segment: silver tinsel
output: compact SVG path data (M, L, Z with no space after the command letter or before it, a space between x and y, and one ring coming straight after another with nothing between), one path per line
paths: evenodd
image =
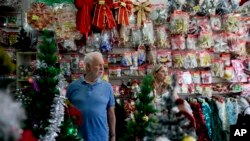
M64 81L66 81L62 74L57 75L55 78L60 80L57 86L55 87L60 91L60 95L56 95L54 98L53 103L51 107L51 113L50 111L51 118L48 120L50 124L49 126L45 128L46 132L46 133L44 136L40 137L39 141L56 141L56 139L55 139L58 135L59 132L60 134L60 127L62 123L64 120L64 113L65 109L64 106L64 102L66 98L65 95L65 88L67 83Z
M40 61L41 60L38 60L36 66L37 69L42 68L47 68L48 67L46 63L45 64L44 60Z
M50 125L44 130L46 130L46 134L42 137L41 136L40 141L56 141L56 139L55 139L60 131L60 127L62 122L63 122L64 118L64 104L65 96L61 95L59 96L55 96L54 101L54 102L51 107L52 107L51 112L51 119L49 119L49 121Z

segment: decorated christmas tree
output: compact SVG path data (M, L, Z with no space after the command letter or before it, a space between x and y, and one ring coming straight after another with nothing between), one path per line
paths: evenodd
M175 141L179 141L187 137L187 135L194 136L195 136L195 131L194 120L190 114L185 111L179 111L177 107L178 107L179 104L183 104L184 101L181 99L174 101L173 96L174 91L176 84L176 80L175 75L173 75L172 82L172 84L168 87L169 95L162 98L166 101L162 104L164 110L163 111L156 114L155 115L156 122L151 122L149 126L147 131L149 132L148 137L147 137L149 141L154 141L161 138L161 139ZM195 139L194 137L192 141L196 140Z
M142 141L145 136L147 136L147 130L146 130L150 122L154 122L154 120L150 115L155 113L156 111L152 103L153 99L153 94L151 97L150 93L152 92L153 87L153 77L149 75L144 77L140 87L141 89L140 93L138 94L137 95L137 99L135 103L135 111L127 123L127 133L126 133L124 138L122 139L125 141L129 141L127 140L133 141L137 140Z
M65 104L65 100L64 91L65 83L62 82L63 78L60 74L60 69L56 67L57 58L56 54L57 48L54 37L54 32L44 31L41 34L42 41L40 45L39 45L37 57L38 57L37 67L35 73L36 75L29 79L29 80L33 87L33 90L29 91L26 91L25 96L23 102L27 112L28 118L26 124L26 128L31 129L34 135L38 138L43 141L64 140L81 140L77 134L76 125L73 118L70 114L70 109L74 108L68 104ZM68 107L65 110L65 105Z

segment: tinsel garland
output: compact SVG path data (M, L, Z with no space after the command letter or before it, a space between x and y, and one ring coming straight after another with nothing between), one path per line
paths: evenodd
M44 130L46 130L46 134L42 137L41 136L40 141L56 141L56 139L54 139L58 136L57 132L58 134L60 132L60 128L61 124L64 120L64 112L65 114L64 102L66 98L64 89L67 84L65 80L65 79L62 74L60 74L55 78L60 80L57 86L57 89L60 90L60 95L56 95L54 98L53 103L51 106L51 108L52 108L50 113L51 117L49 120L50 125ZM44 63L40 63L40 65L42 64Z
M54 101L51 107L52 107L51 112L51 119L49 119L49 121L50 125L44 130L46 130L46 134L42 137L41 136L40 141L56 141L56 139L54 139L58 136L57 132L58 133L60 132L60 128L62 121L63 123L64 117L64 104L65 96L63 95L59 95L61 96L56 96L54 97Z
M64 88L66 87L67 83L65 83L66 81L62 74L59 74L54 78L60 80L56 87L60 91L60 95L55 95L53 102L53 103L51 106L51 110L50 114L51 118L48 120L50 124L49 126L45 128L46 132L46 134L45 135L40 137L40 141L56 141L56 139L55 138L59 135L56 133L59 133L61 124L64 120L64 110L65 112L64 104L65 98L66 100ZM47 68L48 65L43 61L38 60L37 65L36 63L37 68Z

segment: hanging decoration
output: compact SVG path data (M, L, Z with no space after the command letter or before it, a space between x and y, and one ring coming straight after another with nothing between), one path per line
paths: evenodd
M88 34L91 30L91 19L92 21L91 11L93 10L94 6L94 0L75 0L74 5L75 3L75 7L79 10L77 11L76 20L77 28L80 32L81 33L87 36L88 36Z
M113 29L111 28L115 27L115 22L111 9L113 6L113 1L111 0L98 0L98 2L95 7L93 21L92 20L93 25L97 27L102 30L106 28Z
M51 8L47 6L43 3L33 3L31 9L28 10L27 15L27 20L28 24L32 26L34 28L39 31L43 30L49 27L53 22L53 13Z
M129 0L120 0L119 2L115 2L114 4L114 8L117 9L118 9L118 13L117 22L119 24L128 26L129 24L129 16L130 16L133 5L131 1Z
M146 21L146 17L147 15L151 10L151 2L148 0L146 1L141 3L139 2L138 1L133 3L134 7L132 10L132 12L138 13L137 14L137 19L136 17L137 22L137 26L140 27L141 27L144 22Z

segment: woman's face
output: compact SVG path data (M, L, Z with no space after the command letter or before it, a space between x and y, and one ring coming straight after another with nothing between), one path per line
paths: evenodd
M165 67L161 67L157 72L156 70L155 77L156 81L163 82L164 82L165 79L167 75L167 68Z

